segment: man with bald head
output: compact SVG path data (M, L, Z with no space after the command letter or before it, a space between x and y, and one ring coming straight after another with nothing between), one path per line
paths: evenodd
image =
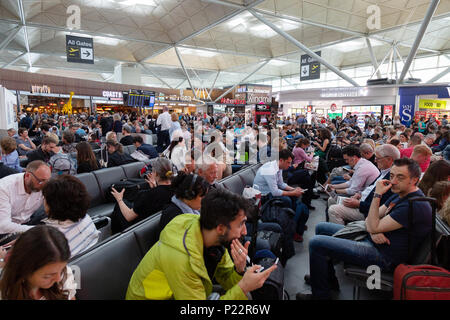
M0 236L4 234L20 232L24 232L33 227L25 224L35 223L31 219L33 215L43 204L42 189L51 177L51 171L49 166L43 161L37 160L29 163L26 168L25 172L7 176L0 180Z

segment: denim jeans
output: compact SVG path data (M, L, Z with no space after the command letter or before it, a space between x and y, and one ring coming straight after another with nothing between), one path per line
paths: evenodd
M383 270L391 270L391 263L385 259L371 241L367 238L361 242L333 237L331 236L345 226L342 225L323 222L317 225L315 230L316 234L309 242L310 263L310 277L313 297L316 299L330 299L330 291L329 282L336 278L334 268L331 259L336 259L345 263L365 267L372 265L377 265Z
M305 205L301 203L297 203L296 213L295 214L294 219L296 223L296 233L303 236L305 225L309 217L309 210Z

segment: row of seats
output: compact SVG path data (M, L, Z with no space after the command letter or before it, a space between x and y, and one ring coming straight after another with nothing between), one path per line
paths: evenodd
M145 163L139 161L115 167L99 169L88 173L77 174L76 176L86 187L91 199L90 207L87 213L92 217L100 215L103 216L111 216L115 204L108 201L106 195L110 186L114 183L116 183L123 179L138 178L140 171L145 165Z
M77 292L77 299L86 300L121 300L125 298L126 291L133 272L146 253L159 239L159 223L161 211L132 226L120 233L113 236L98 244L89 250L71 259L69 264L76 274L75 279L80 279L80 288ZM242 169L235 174L219 181L225 188L233 192L241 193L246 185L252 185L253 179L260 164L255 164ZM104 179L103 174L101 174L99 179Z

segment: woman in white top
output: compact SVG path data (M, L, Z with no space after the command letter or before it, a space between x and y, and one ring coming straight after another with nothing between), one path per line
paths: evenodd
M72 270L66 265L70 257L70 249L66 238L61 232L54 228L43 225L39 225L25 232L19 237L10 251L0 279L0 299L7 300L75 300L77 285L74 280Z
M45 186L43 190L44 202L44 207L48 218L43 220L45 224L55 227L65 235L68 241L72 257L95 245L98 241L99 233L89 215L86 214L89 207L89 195L85 186L79 179L71 175L63 174L54 179L51 179Z
M186 154L187 152L183 136L181 130L177 130L172 137L171 143L167 149L163 152L163 156L172 161L178 171L183 170L186 164Z

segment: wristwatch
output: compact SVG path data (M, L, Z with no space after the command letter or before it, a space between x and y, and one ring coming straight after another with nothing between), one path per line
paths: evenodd
M374 193L374 196L372 197L377 198L381 199L382 197L382 195L377 193Z

